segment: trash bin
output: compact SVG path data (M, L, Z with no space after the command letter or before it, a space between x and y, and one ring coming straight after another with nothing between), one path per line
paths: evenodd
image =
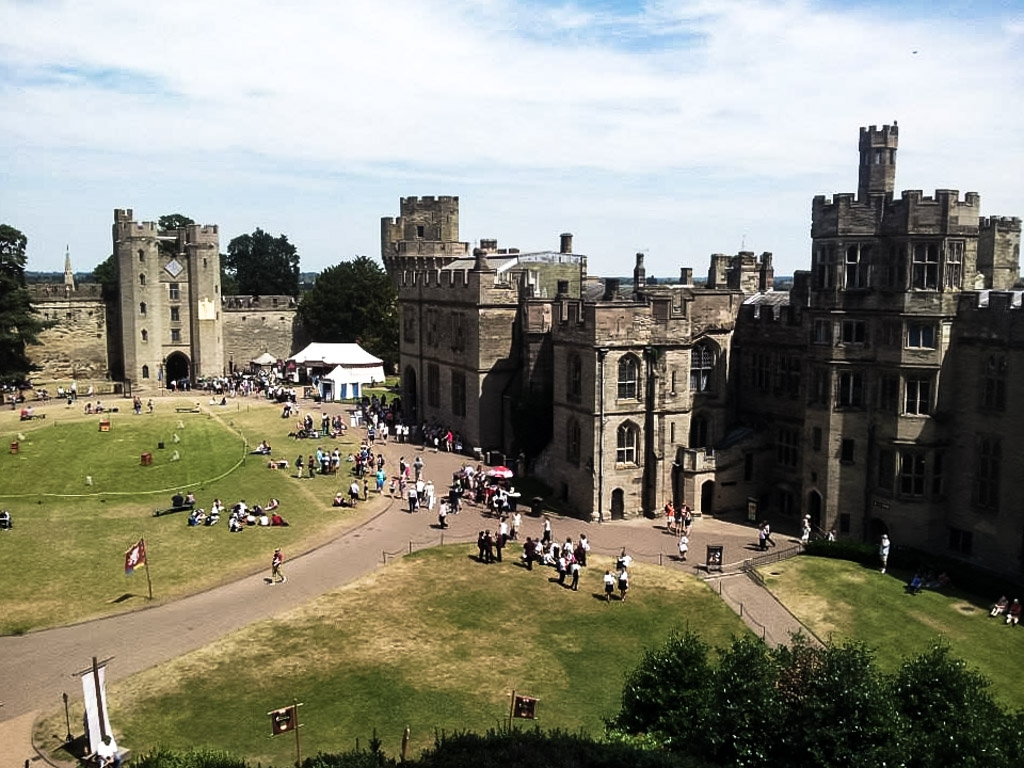
M158 442L158 449L163 449L165 448L165 444L163 441L159 441L161 442Z
M534 497L531 501L531 508L530 506L532 516L540 516L543 512L543 501L544 501L542 497Z
M99 432L109 432L111 428L111 423L108 419L104 419L99 422Z
M147 452L141 454L141 466L152 466L152 453Z
M10 444L10 450L12 454L18 454L20 449L19 442L15 441Z

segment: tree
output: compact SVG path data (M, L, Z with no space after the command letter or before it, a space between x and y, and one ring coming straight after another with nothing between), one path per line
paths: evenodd
M29 374L34 368L26 353L26 345L38 342L38 334L49 325L39 318L32 306L25 278L27 238L21 231L3 223L0 227L0 384L17 384L27 379Z
M158 225L160 229L165 231L174 230L195 224L194 220L180 213L159 216Z
M111 255L93 269L92 275L92 279L101 285L101 289L102 295L105 301L111 301L117 298L119 291L119 271L113 255Z
M322 272L311 290L304 295L297 311L299 321L311 339L323 342L356 342L391 366L398 360L398 317L396 289L380 265L366 256L359 256L355 260L341 263Z
M248 295L268 295L272 294L298 296L299 258L296 247L288 241L287 236L282 234L275 238L258 228L250 235L242 235L231 240L226 255L222 257L222 266L227 275L237 281L238 293Z
M637 668L626 677L621 710L611 725L611 736L647 736L666 749L709 764L724 766L864 766L898 765L910 768L943 768L950 765L1001 768L1017 765L1024 747L1024 714L1006 712L989 695L987 681L940 645L914 659L907 660L893 676L878 670L873 653L861 643L814 645L796 636L789 647L769 649L750 637L734 641L730 648L718 651L718 664L708 662L708 649L693 635L674 636L662 648L646 653Z

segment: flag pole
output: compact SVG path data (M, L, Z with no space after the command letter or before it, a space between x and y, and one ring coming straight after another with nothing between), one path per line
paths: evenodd
M298 704L297 699L293 699L293 707L295 722L294 733L295 731L296 749L296 768L297 768L301 765L300 746L299 725Z
M512 689L511 698L509 718L508 725L508 730L511 731L512 727L514 711L515 703L515 689Z
M145 546L144 539L142 539L143 543L144 551L146 551L146 555L145 570L147 578L148 592L149 601L153 599L153 593L150 572L150 566L149 553Z
M99 677L98 657L92 656L92 671L94 684L101 740L105 741L107 735L105 724L105 718L103 706L103 700Z

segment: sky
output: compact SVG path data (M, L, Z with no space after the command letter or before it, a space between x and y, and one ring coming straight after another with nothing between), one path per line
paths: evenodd
M929 0L701 0L536 2L509 0L222 0L128 1L0 0L0 219L28 235L28 270L61 271L68 247L75 271L89 271L110 254L113 208L132 208L139 222L178 212L220 228L222 252L232 238L259 228L297 244L303 271L318 271L361 254L380 258L380 217L398 216L401 196L454 195L460 198L460 240L491 239L527 251L558 249L560 232L570 232L592 275L628 275L642 251L649 276L674 278L685 265L705 275L711 253L773 252L778 276L809 267L811 198L856 190L859 127L899 122L896 189L979 191L983 214L1024 217L1024 130L1024 3Z

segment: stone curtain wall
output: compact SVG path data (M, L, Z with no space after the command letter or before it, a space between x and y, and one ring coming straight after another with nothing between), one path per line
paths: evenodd
M226 297L222 306L224 358L226 366L234 365L235 369L248 367L249 362L266 352L279 359L285 359L307 343L296 321L296 309L288 304L287 298L274 307L270 297L262 297L258 305L249 306L246 297Z
M29 347L31 361L41 369L31 374L32 381L49 382L69 382L73 378L89 380L104 380L108 377L107 326L106 307L100 296L100 285L81 285L77 291L65 291L65 285L32 286L33 305L43 319L53 321L54 325L39 336L40 344Z

